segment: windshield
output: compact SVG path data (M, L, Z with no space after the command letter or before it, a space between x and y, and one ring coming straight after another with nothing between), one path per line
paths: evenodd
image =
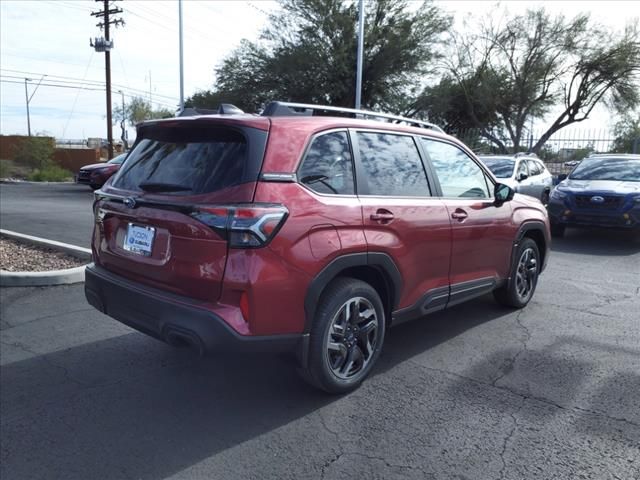
M121 154L108 161L107 163L112 164L122 164L125 158L126 158L126 154Z
M510 178L513 173L515 162L513 159L506 158L480 157L483 162L491 171L497 178Z
M627 181L640 182L640 159L616 158L607 157L609 158L586 158L570 173L569 178L575 180L596 180Z

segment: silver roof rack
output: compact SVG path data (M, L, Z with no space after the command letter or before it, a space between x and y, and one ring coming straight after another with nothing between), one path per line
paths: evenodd
M262 113L262 116L313 116L313 111L323 111L330 112L345 113L353 115L357 118L362 117L380 118L388 120L394 120L400 122L404 122L410 125L434 130L441 133L445 133L443 129L433 123L390 114L374 112L363 110L339 107L287 102L282 102L276 101L268 104Z

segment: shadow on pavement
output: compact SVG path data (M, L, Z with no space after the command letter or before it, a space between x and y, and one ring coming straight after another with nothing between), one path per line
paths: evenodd
M632 232L612 229L575 229L571 228L566 230L564 238L554 238L552 242L552 251L580 254L604 256L624 256L637 254L640 250L640 237Z
M107 479L129 477L144 479L164 478L225 450L282 427L340 398L322 394L299 380L293 368L277 358L239 355L197 359L189 352L171 349L138 333L129 333L121 336L7 364L1 368L3 387L0 393L2 406L2 478L103 478ZM445 312L392 329L375 375L379 375L398 364L478 325L509 313L486 299L480 299ZM306 434L318 436L317 426Z

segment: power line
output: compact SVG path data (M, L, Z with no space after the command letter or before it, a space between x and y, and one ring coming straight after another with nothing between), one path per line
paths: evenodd
M75 77L66 77L47 74L48 82L48 86L63 86L67 88L82 87L103 87L96 90L105 91L105 82L91 80L76 80ZM125 91L127 97L133 98L143 96L148 92L142 90L124 86L117 84L112 84L113 86ZM156 103L173 108L177 103L177 98L156 94L153 95L168 99L163 101L156 100ZM33 72L20 71L5 69L0 70L11 71L15 73L21 73L25 75L34 76L42 75L44 74ZM23 76L5 74L0 72L0 76L7 78L19 79L23 79ZM90 88L80 88L83 89L92 89ZM61 77L65 80L60 80Z

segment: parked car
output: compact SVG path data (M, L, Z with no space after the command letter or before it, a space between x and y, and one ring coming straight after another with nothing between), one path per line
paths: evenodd
M119 170L127 155L126 153L123 153L106 162L87 165L82 167L79 171L76 177L76 183L82 184L90 186L94 190L100 188L109 178Z
M508 185L517 192L537 198L544 204L548 203L549 195L553 185L553 177L542 161L535 156L527 155L517 154L510 156L505 155L495 156L486 156L484 155L479 157L492 172L500 182Z
M548 208L550 216L552 235L559 237L563 236L566 227L613 227L640 230L640 155L607 154L590 156L582 160L562 182L552 191Z
M92 246L94 263L86 269L85 293L90 304L113 318L173 345L191 345L199 351L260 350L292 352L305 380L325 391L339 393L356 388L370 372L380 354L389 327L491 292L500 303L522 309L531 299L548 257L550 238L547 211L538 201L516 194L508 185L500 184L466 146L430 123L346 109L274 102L260 116L239 114L173 118L145 122L138 127L138 138L126 162L113 179L97 192ZM395 123L339 116L354 114L391 120Z

